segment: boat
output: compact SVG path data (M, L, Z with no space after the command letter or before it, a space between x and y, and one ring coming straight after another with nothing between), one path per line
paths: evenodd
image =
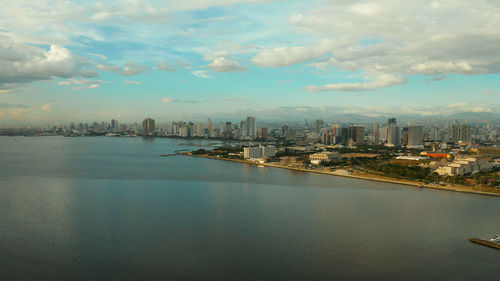
M500 250L500 235L497 235L489 239L473 238L469 238L470 243L474 243L488 247L493 248Z

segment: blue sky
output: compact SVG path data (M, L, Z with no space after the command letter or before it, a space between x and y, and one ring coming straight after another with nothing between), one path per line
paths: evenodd
M500 3L496 1L399 1L391 0L369 1L248 1L243 0L125 1L0 1L3 8L0 12L0 122L89 121L116 118L125 121L132 121L151 116L159 120L190 119L222 116L236 112L248 112L254 115L279 118L283 108L310 111L313 119L315 111L328 110L377 116L396 114L413 114L425 116L463 112L498 112L500 101Z

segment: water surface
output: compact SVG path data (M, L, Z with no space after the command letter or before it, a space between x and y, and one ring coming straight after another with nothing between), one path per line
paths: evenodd
M300 172L185 156L163 157L158 155L185 148L186 140L96 137L40 137L24 138L0 137L0 280L498 280L500 275L500 251L472 244L466 240L472 236L487 237L500 233L500 198L417 188L406 186Z

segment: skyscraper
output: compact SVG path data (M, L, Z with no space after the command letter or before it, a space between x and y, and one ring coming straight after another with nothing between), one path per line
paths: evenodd
M209 118L207 122L207 127L209 136L213 136L213 127L211 119Z
M143 135L146 136L153 136L155 132L155 120L148 117L143 122Z
M319 134L320 134L321 130L324 126L324 121L321 119L317 119L314 124L316 133Z
M388 121L388 126L394 125L398 124L396 122L396 118L392 117L393 118L389 118Z
M460 140L460 126L457 121L454 125L453 123L451 127L452 129L452 141L456 143L458 143Z
M401 145L400 130L401 129L397 126L395 125L391 125L387 127L387 146L396 147Z
M462 125L460 128L460 140L463 142L470 142L471 140L470 126L468 125Z
M349 129L349 140L351 140L352 144L356 145L359 144L363 144L364 142L364 127L362 126L357 125L353 126L350 126Z
M114 131L118 130L119 128L118 120L112 119L111 122L111 129Z
M408 135L408 147L411 148L423 148L423 126L409 126Z
M250 117L249 115L246 120L246 126L247 136L251 138L251 139L255 139L256 137L257 132L256 127L256 118L254 117Z

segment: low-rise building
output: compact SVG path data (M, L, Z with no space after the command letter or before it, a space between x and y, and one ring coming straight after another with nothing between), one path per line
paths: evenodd
M322 161L328 161L339 160L341 159L341 155L337 152L321 152L319 153L314 153L309 155L309 160L314 161L316 160L321 162Z
M489 162L483 159L474 157L468 157L464 158L458 158L454 161L436 169L435 172L443 176L459 176L470 173L473 174L482 171L486 171L491 170L492 166Z

